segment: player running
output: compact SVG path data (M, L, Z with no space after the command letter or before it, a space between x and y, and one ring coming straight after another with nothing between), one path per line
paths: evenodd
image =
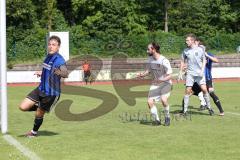
M152 84L150 87L148 98L148 105L151 113L155 120L154 119L153 125L161 125L161 121L159 117L157 108L155 104L156 102L161 101L164 108L165 117L165 121L164 125L169 127L170 123L170 117L169 110L170 108L168 103L168 99L170 95L172 84L171 78L172 70L169 60L162 55L161 56L160 50L160 46L156 43L152 43L148 45L147 52L149 56L148 60L147 69L142 73L138 73L137 76L139 77L143 77L151 73L152 77L153 77Z
M41 75L41 81L39 86L27 95L27 96L22 102L19 107L20 110L25 111L36 111L33 129L26 134L27 137L36 137L39 129L42 124L45 112L49 112L51 108L58 100L60 96L61 91L60 88L60 81L61 77L65 78L68 77L68 72L66 67L64 58L58 53L59 51L60 46L61 42L59 37L55 36L51 36L48 41L48 53L43 63L42 67L43 67L42 71L39 71L34 74L38 76L39 78Z

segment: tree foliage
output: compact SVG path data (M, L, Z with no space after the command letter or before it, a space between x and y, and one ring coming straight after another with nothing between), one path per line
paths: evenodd
M178 39L178 43L182 40L184 35L191 32L204 39L212 48L216 49L221 44L222 49L234 50L239 43L238 39L240 28L240 0L171 0L80 0L7 0L7 24L8 46L9 54L19 52L18 50L29 48L30 44L36 48L28 49L30 56L25 57L38 57L44 54L43 51L36 55L37 46L38 42L43 42L49 31L69 31L70 35L70 47L72 54L92 53L112 54L106 48L106 46L111 46L112 42L116 44L131 40L131 45L132 49L127 49L132 55L140 54L139 48L142 49L141 53L145 51L145 43L154 40L162 41L164 52L174 52L174 50L169 49L170 44L167 45L171 37ZM171 42L171 46L178 53L177 46L182 47L177 44ZM224 42L228 36L231 43ZM162 31L169 32L167 35ZM44 49L44 44L40 46ZM223 47L224 43L228 46Z

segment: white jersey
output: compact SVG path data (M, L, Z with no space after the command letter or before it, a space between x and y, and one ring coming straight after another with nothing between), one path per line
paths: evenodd
M205 58L205 50L204 52L203 48L197 46L193 48L188 48L183 51L182 56L182 60L184 60L184 62L187 62L187 74L189 74L193 76L201 76L202 67L203 65L203 61Z
M147 68L150 73L152 74L153 80L153 81L156 80L161 80L167 76L168 75L172 73L172 69L170 63L168 59L161 55L160 56L158 59L155 59L151 56L149 57L148 62ZM168 80L165 82L172 83L171 79L169 80Z
M199 45L199 47L203 49L204 53L206 52L206 47L203 45Z

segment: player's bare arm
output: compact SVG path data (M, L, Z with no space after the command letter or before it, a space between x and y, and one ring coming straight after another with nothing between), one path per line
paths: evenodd
M219 63L219 59L216 57L210 55L206 52L205 51L205 56L211 60L216 63Z
M141 78L147 76L149 74L149 70L145 70L144 72L137 73L136 77L137 75L137 78Z
M69 73L68 72L66 65L61 65L60 67L55 69L54 71L54 75L55 74L63 78L67 78Z
M184 71L183 70L185 64L183 60L181 60L180 67L180 71Z
M183 59L182 61L181 59L180 66L178 77L178 81L181 80L183 80L183 76L186 69L186 65Z

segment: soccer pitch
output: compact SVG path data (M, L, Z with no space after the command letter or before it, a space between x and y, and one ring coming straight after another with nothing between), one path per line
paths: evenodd
M240 89L239 82L215 82L215 90L220 99L226 115L223 117L218 116L218 109L211 100L215 113L214 117L209 115L207 111L197 111L200 104L196 96L192 96L190 100L191 115L186 118L177 116L173 113L179 111L184 91L184 86L182 83L174 84L169 102L171 107L171 125L168 127L151 125L146 101L146 97L137 98L135 106L128 106L117 93L112 85L102 85L80 86L87 88L108 92L114 95L118 100L116 108L109 112L97 118L86 121L64 121L58 118L54 111L46 115L43 124L40 129L38 138L27 138L23 135L32 128L34 117L34 112L22 112L18 109L18 105L21 101L34 87L18 86L20 87L8 87L8 92L9 134L19 142L37 155L42 159L60 160L109 160L113 159L118 160L144 160L148 159L153 160L167 159L172 160L210 160L219 159L230 160L239 159L240 155L240 137L240 103L239 105ZM75 114L84 113L92 110L102 103L102 100L91 97L76 95L62 94L60 102L65 99L69 99L73 101L70 111ZM0 138L0 159L3 160L7 159L20 160L28 159L19 150L5 141L3 135ZM149 85L143 85L132 88L131 91L144 91L148 92ZM162 105L158 104L158 109L162 110ZM111 102L111 98L107 99Z

